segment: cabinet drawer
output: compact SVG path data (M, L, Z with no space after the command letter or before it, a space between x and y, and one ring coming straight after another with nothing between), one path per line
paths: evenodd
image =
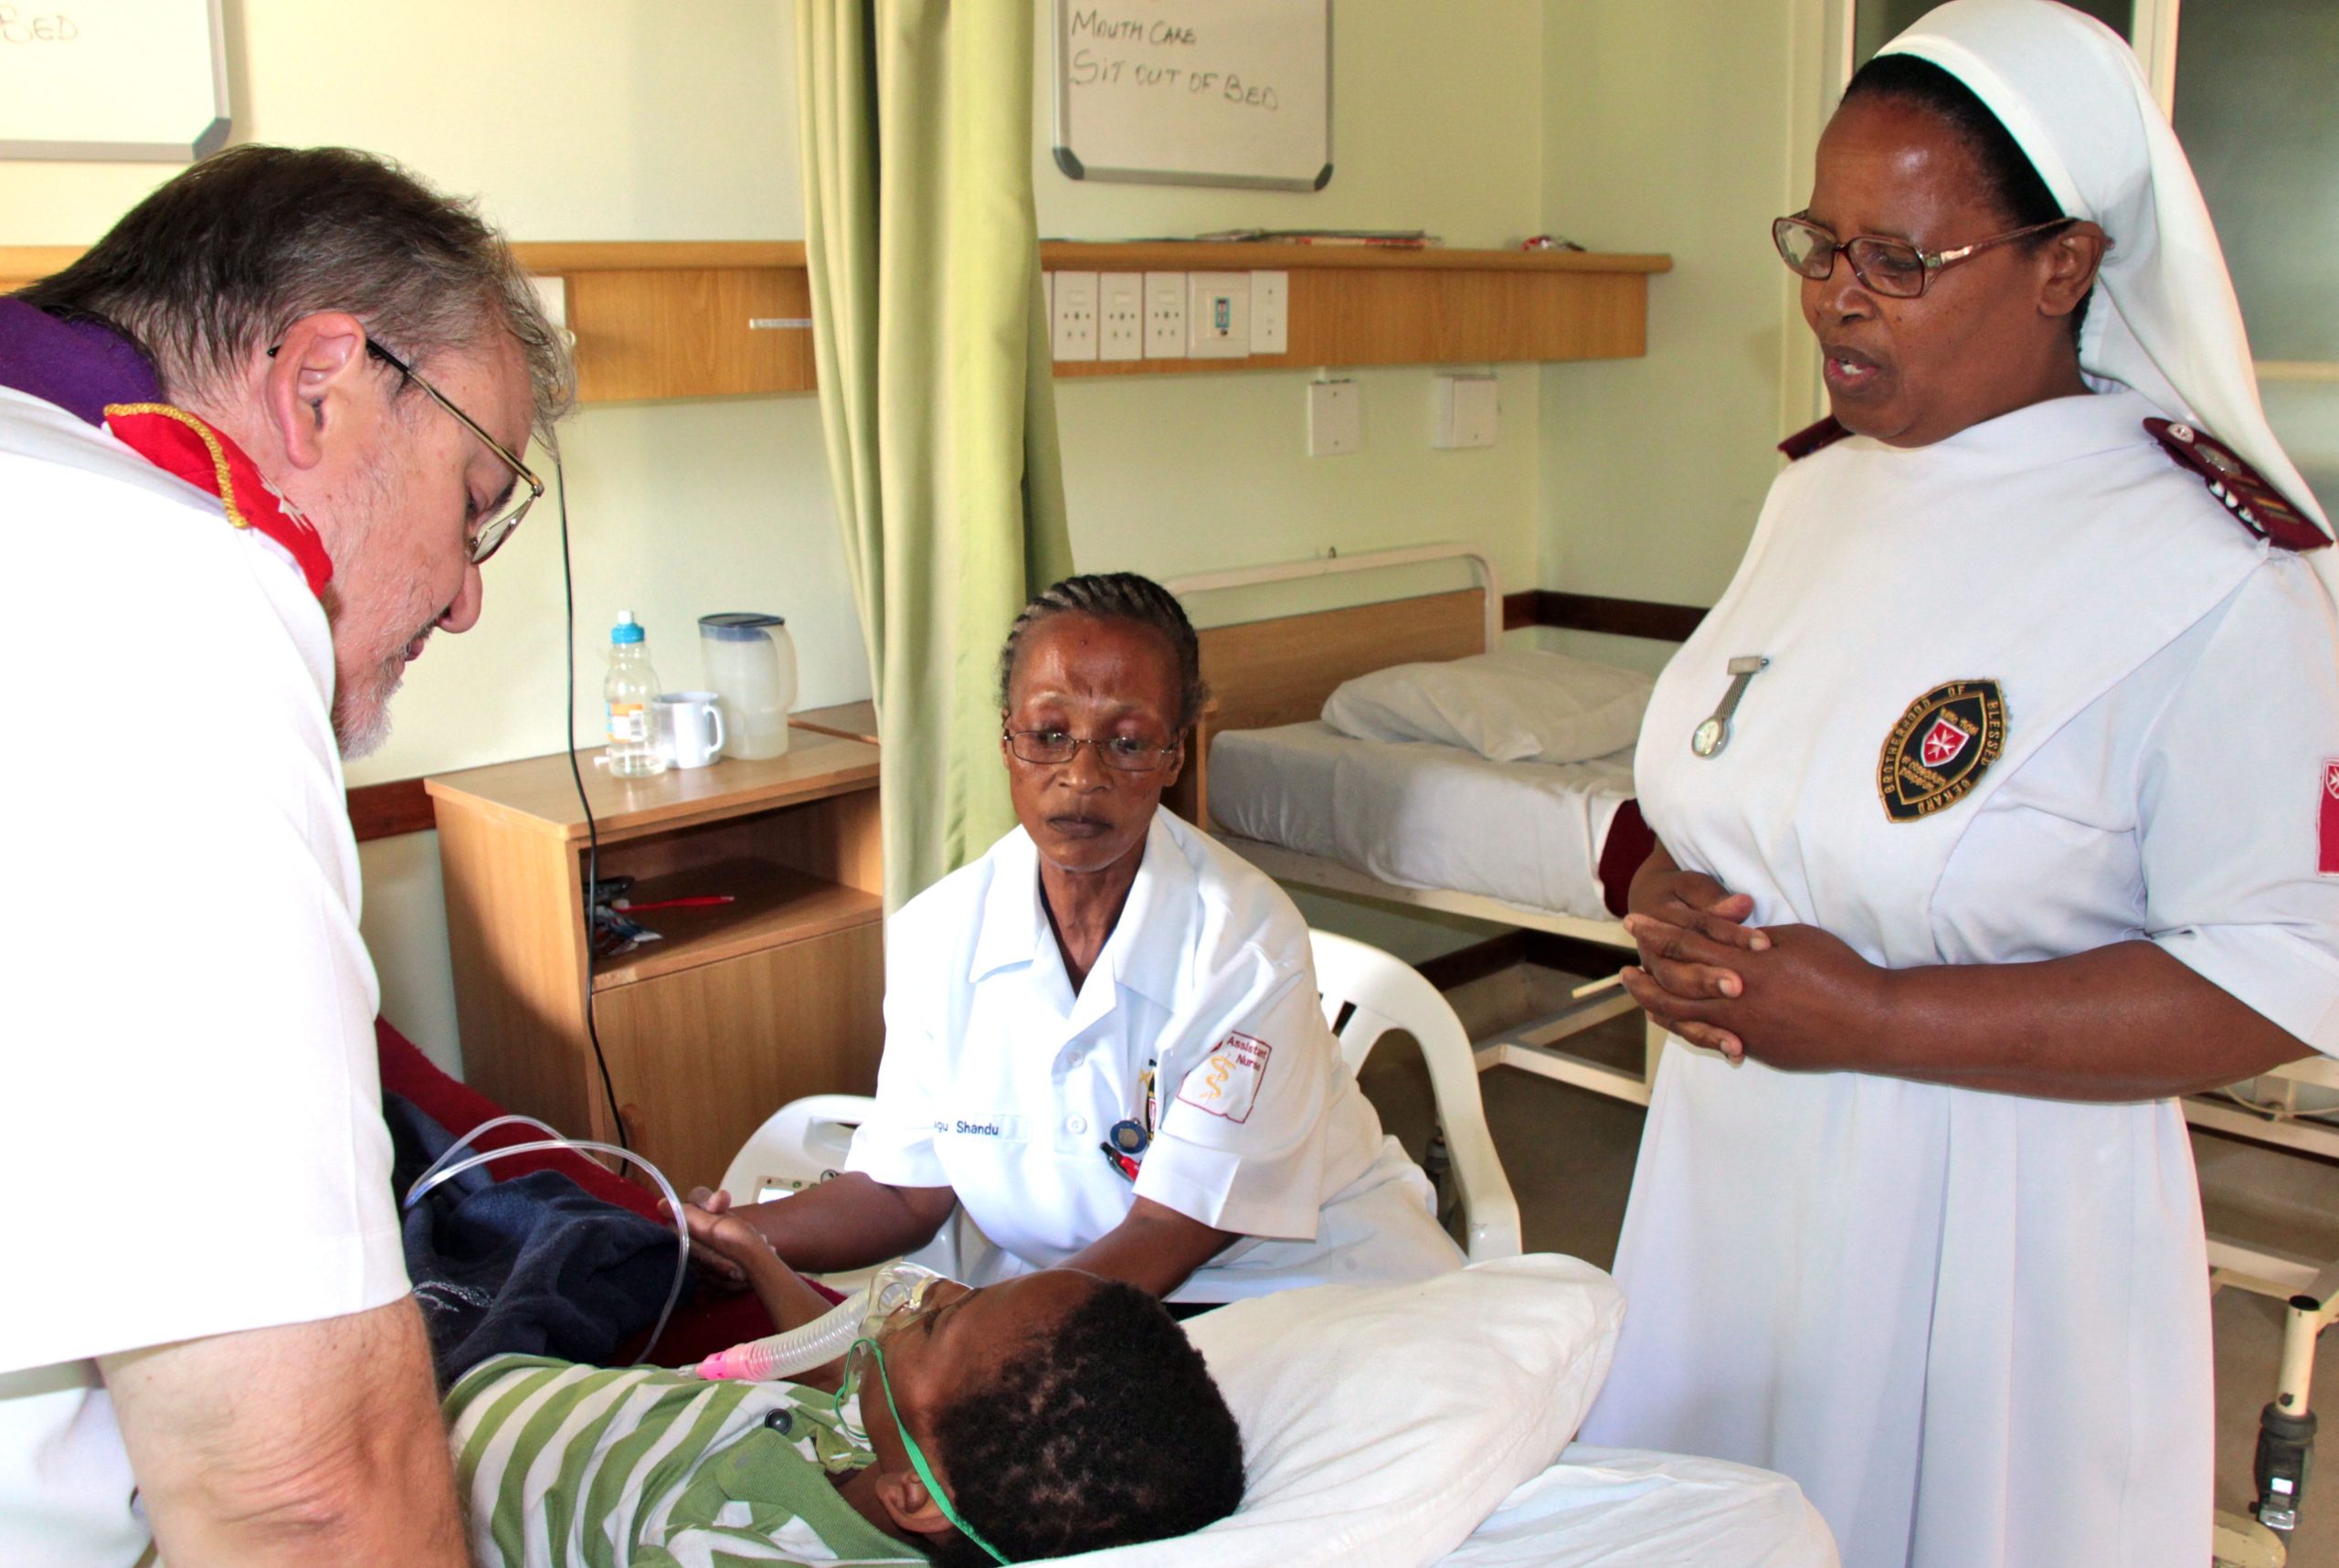
M819 1093L872 1093L883 1039L883 925L873 918L853 927L599 991L594 1015L633 1144L682 1190L717 1183L736 1150L770 1113L792 1099Z

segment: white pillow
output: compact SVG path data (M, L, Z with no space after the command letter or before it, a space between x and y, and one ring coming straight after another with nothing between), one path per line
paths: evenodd
M1093 1568L1421 1568L1455 1548L1519 1485L1556 1461L1603 1381L1625 1309L1621 1291L1603 1272L1572 1257L1538 1255L1486 1262L1413 1285L1316 1287L1237 1302L1187 1323L1244 1434L1249 1486L1237 1513L1188 1537L1057 1560Z
M1461 747L1492 761L1576 762L1607 755L1634 745L1654 680L1638 673L1543 651L1508 651L1448 662L1396 665L1348 681L1334 692L1322 711L1322 721L1349 736L1388 741L1428 741Z

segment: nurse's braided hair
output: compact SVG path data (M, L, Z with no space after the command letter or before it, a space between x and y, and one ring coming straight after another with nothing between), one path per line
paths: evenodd
M989 1387L962 1389L937 1415L932 1432L957 1510L973 1530L1017 1563L1182 1536L1233 1513L1245 1485L1240 1432L1200 1352L1153 1296L1122 1280L1098 1280L1093 1293L1045 1332L1034 1335L1010 1355ZM935 1544L937 1562L989 1568L990 1559L955 1530Z
M1179 708L1175 727L1181 736L1192 726L1208 697L1208 689L1201 674L1198 637L1179 599L1158 583L1134 572L1074 576L1057 582L1032 599L1017 617L1006 639L1000 659L1000 700L1002 710L1011 706L1010 694L1021 641L1028 629L1061 614L1078 613L1100 620L1133 622L1151 630L1166 642L1175 658Z
M1912 54L1886 54L1872 58L1855 74L1843 95L1846 104L1861 96L1887 99L1925 111L1948 124L1967 145L1982 170L1993 202L2006 215L2009 228L2022 228L2067 217L2025 151L1986 104L1953 72ZM2068 318L2075 339L2083 321L2091 290ZM2032 250L2052 239L2059 229L2016 242Z

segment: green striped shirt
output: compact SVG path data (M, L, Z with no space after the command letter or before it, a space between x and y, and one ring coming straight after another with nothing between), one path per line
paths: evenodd
M502 1356L484 1361L456 1383L444 1402L475 1561L487 1568L734 1568L750 1564L923 1564L924 1556L873 1527L840 1495L830 1474L867 1465L873 1457L839 1430L829 1395L785 1383L709 1382L659 1369L600 1369L533 1357Z

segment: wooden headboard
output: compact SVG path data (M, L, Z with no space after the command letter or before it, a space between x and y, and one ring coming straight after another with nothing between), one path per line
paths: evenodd
M1170 581L1167 586L1182 597L1211 588L1239 587L1446 560L1472 562L1481 580L1477 587L1211 628L1199 632L1202 673L1212 698L1196 729L1186 770L1164 799L1179 813L1207 827L1208 751L1212 736L1225 730L1265 727L1316 719L1333 691L1349 679L1397 664L1456 659L1491 651L1499 633L1501 598L1493 572L1481 556L1460 546L1426 546Z

